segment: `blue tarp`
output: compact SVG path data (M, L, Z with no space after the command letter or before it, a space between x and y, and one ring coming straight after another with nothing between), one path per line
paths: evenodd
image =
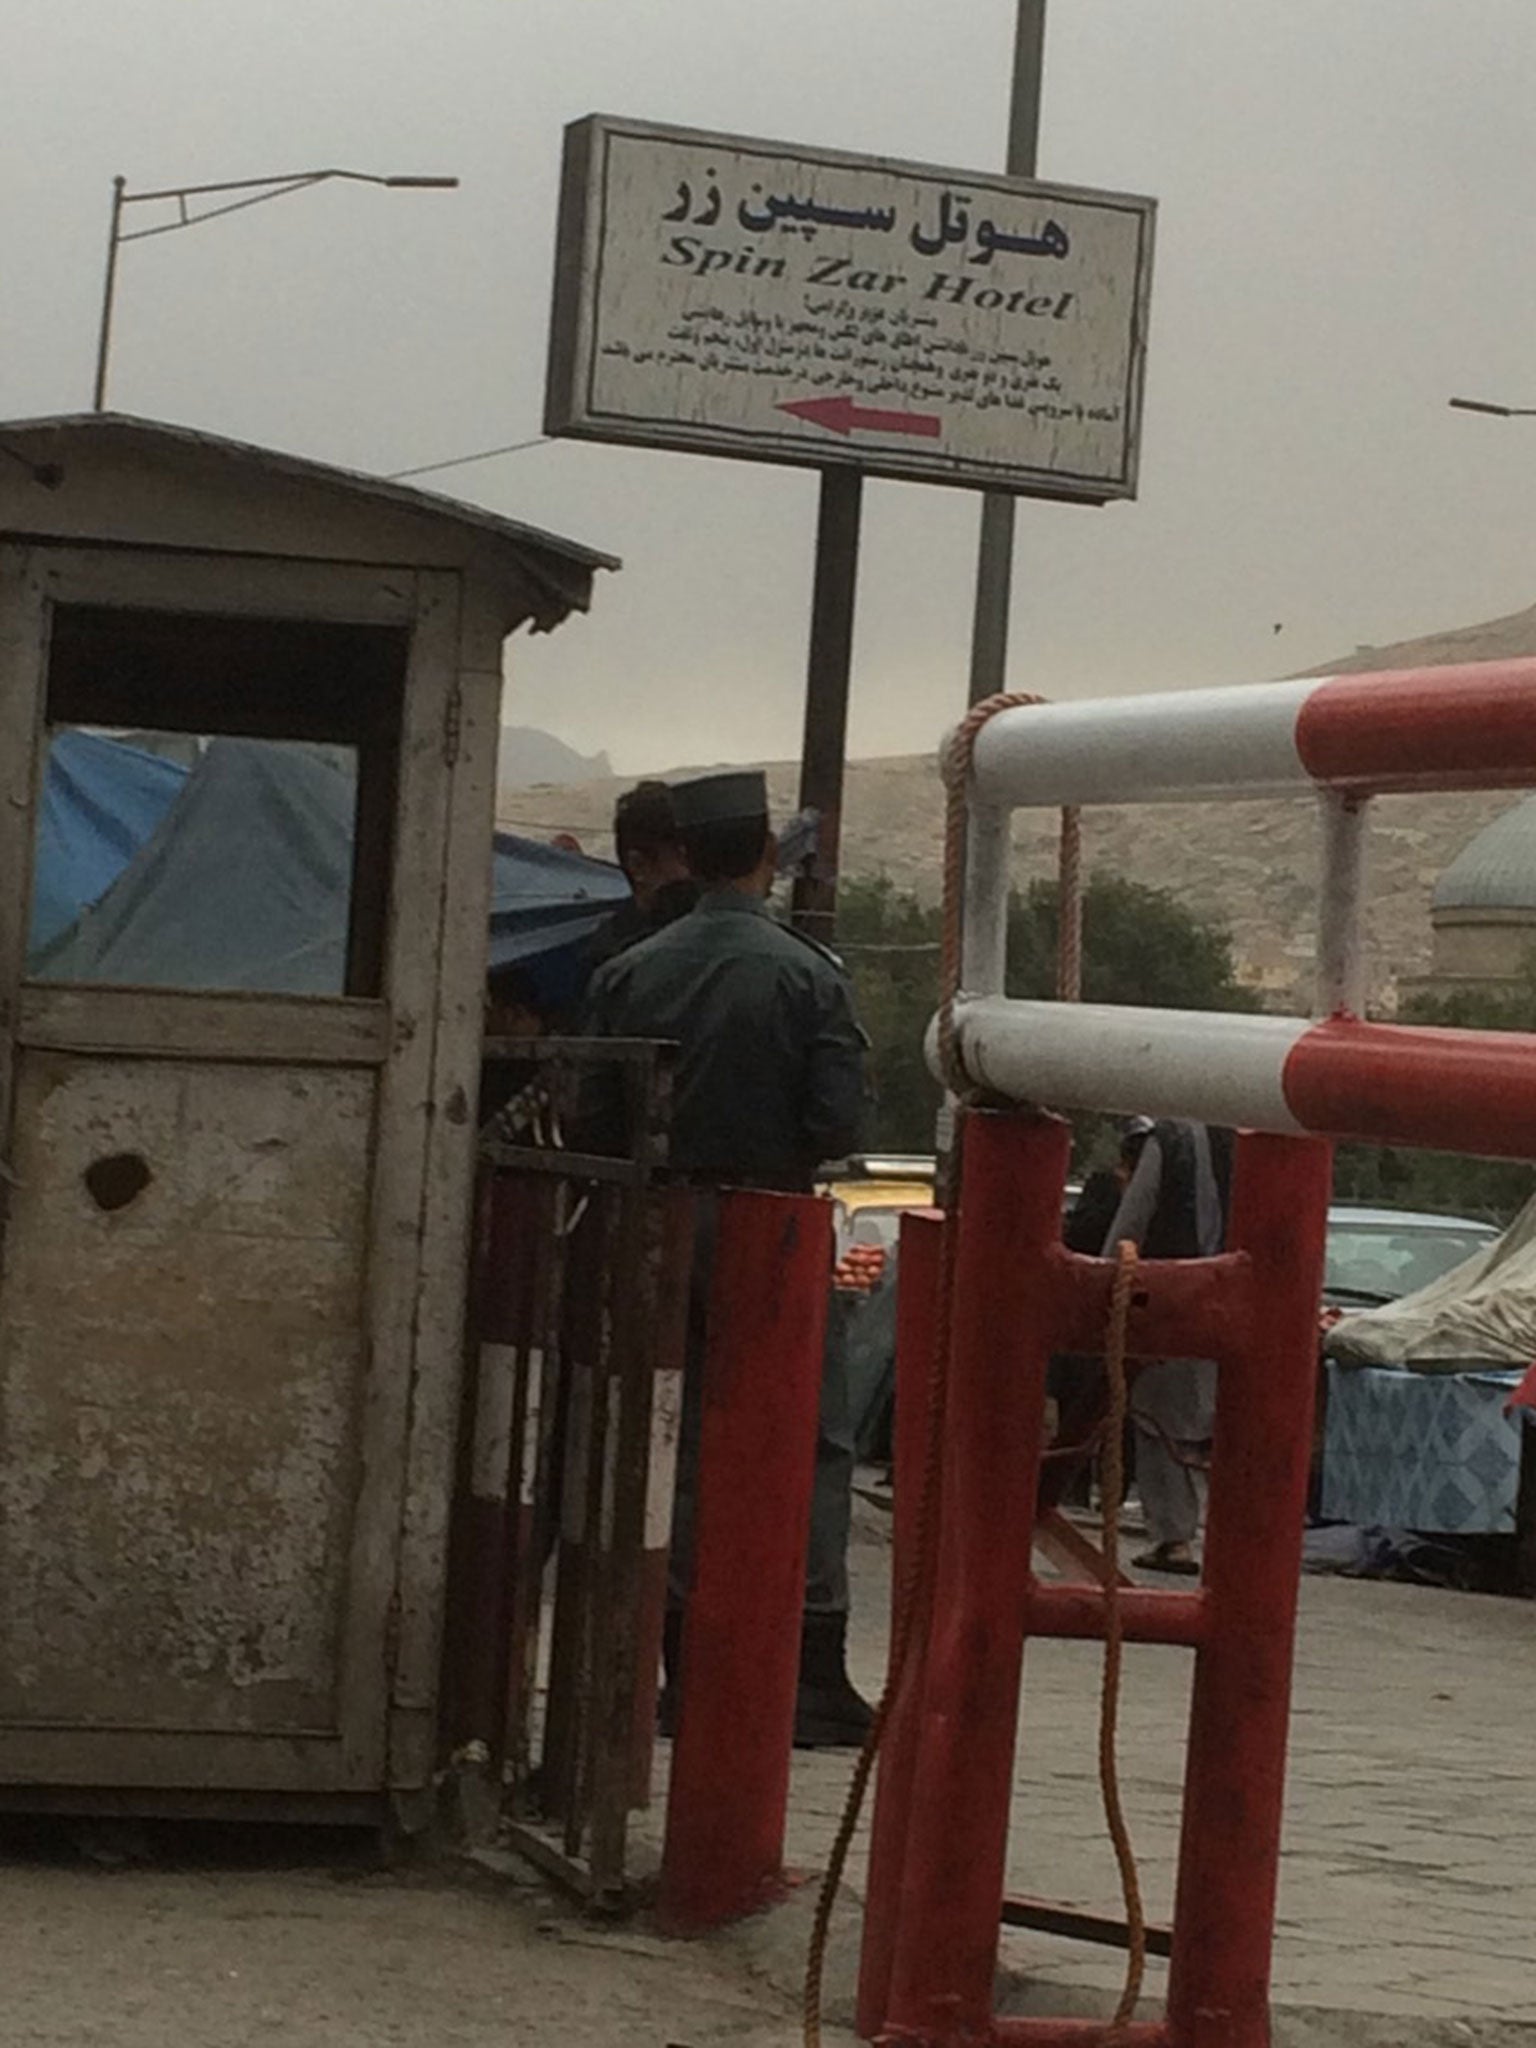
M580 997L592 956L592 943L600 929L629 896L629 884L618 867L510 834L496 833L494 843L489 963L492 970L518 968L527 979L537 1002L547 1011L564 1012Z
M66 729L54 735L47 762L37 840L30 942L32 951L47 947L104 895L148 840L181 794L187 771L178 764L106 737Z
M141 986L262 990L323 995L344 991L356 783L347 758L326 749L289 744L222 739L212 744L184 783L179 800L102 899L34 962L34 971L49 979ZM506 834L495 835L490 965L522 968L539 1002L558 1008L578 993L591 937L628 893L622 872L610 865Z

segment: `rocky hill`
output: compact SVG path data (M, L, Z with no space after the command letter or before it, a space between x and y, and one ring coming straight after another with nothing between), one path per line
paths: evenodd
M1091 811L1085 818L1085 863L1166 888L1196 913L1228 927L1243 974L1276 1009L1307 1009L1316 927L1318 832L1314 802L1302 798L1211 806L1127 807ZM1373 1004L1389 1012L1399 979L1424 973L1430 960L1429 902L1437 877L1468 839L1516 799L1502 795L1414 796L1379 800L1373 807L1370 852L1370 931ZM850 764L846 793L842 865L849 875L883 874L929 901L939 894L942 829L941 789L934 762L924 757L893 757ZM1536 607L1499 619L1380 647L1365 647L1310 671L1320 675L1536 656ZM573 830L591 851L607 853L613 799L626 783L609 777L559 789L525 790L503 800L504 821L530 830ZM1053 872L1053 821L1042 814L1020 814L1015 823L1016 871L1020 882ZM779 816L794 808L796 776L792 763L769 765L771 798Z
M1366 673L1379 670L1515 659L1536 655L1536 605L1499 618L1380 646L1361 645L1349 656L1318 664L1306 674Z
M537 785L574 783L607 777L611 771L607 755L585 756L551 734L535 728L506 726L502 727L499 763L499 788L504 796Z

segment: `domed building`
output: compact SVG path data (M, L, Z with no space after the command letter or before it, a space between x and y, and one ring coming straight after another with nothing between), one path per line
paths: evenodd
M1528 959L1536 954L1536 796L1499 813L1443 870L1432 897L1433 958L1428 973L1399 976L1394 991L1397 1002L1422 995L1509 991L1523 979ZM1492 661L1509 661L1536 656L1536 609L1536 604L1502 617L1384 645L1359 645L1350 656L1320 664L1307 672L1317 676L1418 669ZM1411 885L1414 923L1418 924L1422 873Z
M1476 835L1443 872L1432 897L1433 965L1422 986L1443 993L1470 985L1494 987L1517 980L1536 951L1536 799L1533 795L1514 805Z

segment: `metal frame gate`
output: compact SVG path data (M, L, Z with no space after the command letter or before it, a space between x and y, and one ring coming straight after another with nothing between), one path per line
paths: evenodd
M460 1775L482 1783L481 1822L600 1909L629 1904L628 1816L649 1802L668 1537L693 1243L693 1193L661 1182L670 1088L666 1048L645 1041L488 1040L487 1066L528 1064L539 1076L527 1092L531 1143L484 1137L445 1682L445 1736ZM573 1095L601 1074L621 1107L614 1156L568 1151L561 1141Z
M749 1190L701 1191L666 1178L671 1048L643 1041L489 1041L487 1066L530 1063L539 1077L522 1094L527 1143L490 1131L484 1139L444 1675L444 1743L461 1797L461 1826L500 1837L601 1912L623 1911L639 1900L629 1861L629 1816L649 1804L685 1357L699 1377L694 1560L680 1649L687 1668L671 1765L657 1907L667 1928L691 1933L750 1912L784 1888L783 1851L832 1240L831 1205L820 1197ZM571 1099L586 1102L576 1128L599 1129L611 1153L571 1151L563 1142ZM702 1235L712 1242L707 1290L695 1267Z
M1412 789L1526 788L1536 784L1536 660L1023 708L1002 701L961 728L968 809L961 984L935 1038L970 1088L995 1100L1190 1118L1241 1128L1228 1252L1217 1258L1141 1265L1127 1333L1132 1356L1212 1356L1220 1368L1203 1583L1194 1591L1115 1590L1123 1639L1186 1645L1197 1657L1166 2018L1106 2029L1099 2020L994 2017L992 2006L1023 1649L1029 1634L1103 1638L1109 1621L1104 1587L1040 1582L1031 1569L1048 1353L1100 1349L1114 1269L1066 1252L1058 1240L1067 1130L1036 1110L964 1113L959 1214L907 1222L903 1253L899 1385L910 1393L938 1348L943 1406L898 1398L898 1578L920 1535L911 1500L932 1430L942 1431L942 1514L937 1555L891 1714L875 1816L859 2004L861 2033L940 2048L975 2042L1063 2048L1111 2040L1144 2048L1265 2048L1293 1640L1315 1380L1316 1323L1334 1137L1536 1158L1536 1036L1363 1023L1364 808L1374 795ZM1015 1001L1003 995L1012 808L1293 794L1320 796L1325 859L1318 944L1319 1021Z

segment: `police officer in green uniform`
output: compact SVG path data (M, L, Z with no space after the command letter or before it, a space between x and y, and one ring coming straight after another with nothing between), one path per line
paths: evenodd
M672 786L675 817L700 894L695 909L602 965L589 987L586 1028L591 1034L661 1039L676 1044L670 1158L672 1169L704 1188L744 1187L809 1192L822 1163L857 1149L866 1101L865 1037L855 1016L848 980L834 954L772 918L766 905L776 866L764 776L752 770L712 775ZM825 1357L795 1739L805 1745L858 1744L867 1731L871 1713L846 1677L847 1549L853 1464L843 1348L833 1337ZM714 1208L707 1200L702 1207L673 1541L673 1612L669 1619L669 1664L673 1676L691 1554L692 1467L697 1447L698 1385Z

